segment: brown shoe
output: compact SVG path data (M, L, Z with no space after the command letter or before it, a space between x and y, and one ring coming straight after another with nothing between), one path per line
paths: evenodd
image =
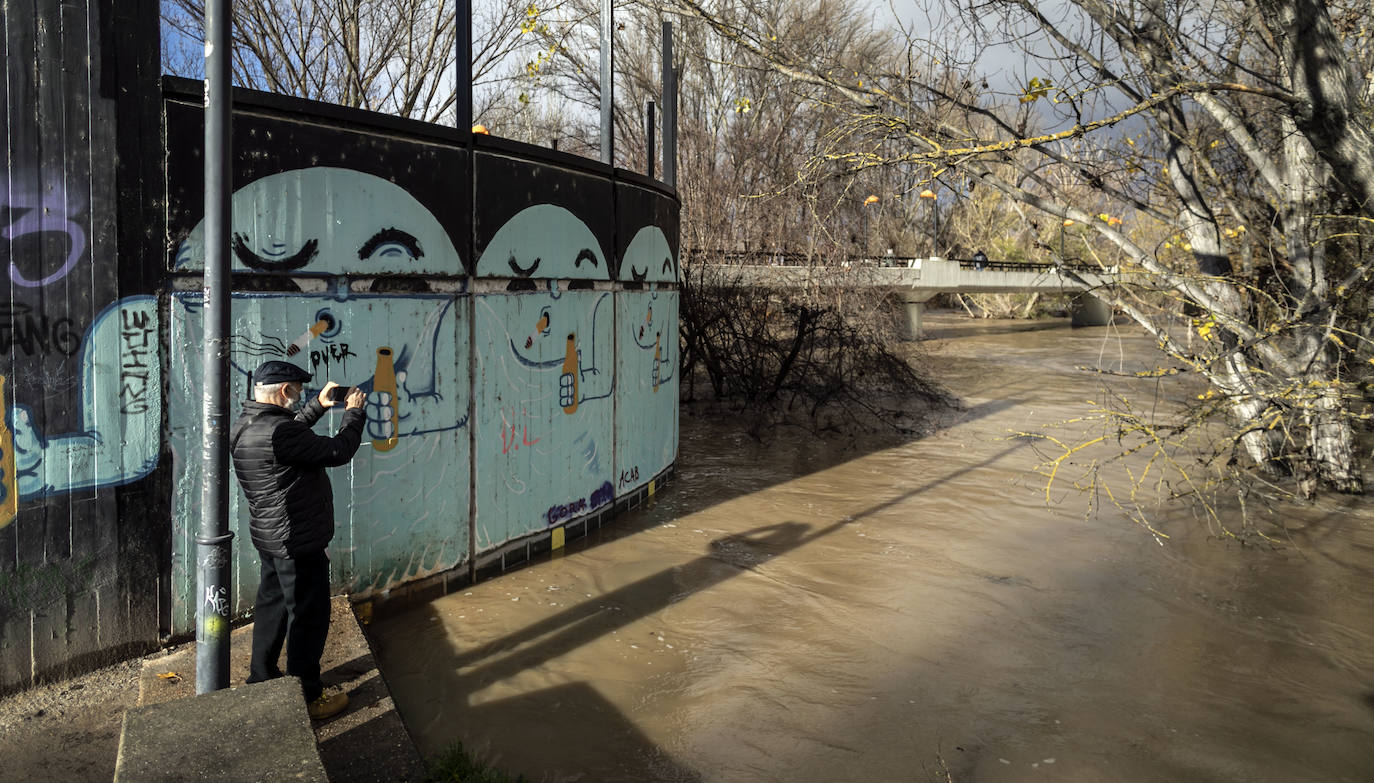
M308 716L313 720L324 720L332 717L340 713L347 707L349 700L346 693L339 692L331 694L323 694L307 705Z

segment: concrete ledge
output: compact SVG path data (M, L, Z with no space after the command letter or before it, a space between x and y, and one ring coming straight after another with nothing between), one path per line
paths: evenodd
M115 782L170 781L296 781L328 783L297 678L284 678L131 709L124 716L114 778Z

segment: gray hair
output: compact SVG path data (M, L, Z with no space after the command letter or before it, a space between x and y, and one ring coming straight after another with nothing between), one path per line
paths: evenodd
M254 399L257 401L264 401L264 399L283 391L288 386L290 382L278 382L280 383L263 384L259 383L254 385Z

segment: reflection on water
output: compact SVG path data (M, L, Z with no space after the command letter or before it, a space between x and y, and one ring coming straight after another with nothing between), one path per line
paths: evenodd
M967 404L938 435L887 448L817 442L791 433L759 445L724 423L683 418L679 477L649 510L619 519L614 528L557 558L505 575L371 626L383 672L422 751L430 755L457 738L503 768L538 781L892 781L961 780L1328 781L1374 779L1373 514L1359 501L1336 499L1288 513L1293 545L1276 552L1212 540L1180 510L1161 520L1173 538L1163 546L1142 529L1108 512L1086 519L1077 498L1046 508L1030 446L1007 433L1072 416L1101 381L1073 368L1087 363L1137 370L1153 362L1150 342L1111 328L1078 329L933 316L933 367Z

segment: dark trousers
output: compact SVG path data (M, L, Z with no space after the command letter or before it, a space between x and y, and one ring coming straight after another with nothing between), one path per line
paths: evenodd
M300 678L306 702L312 701L321 695L320 664L330 621L330 581L328 556L322 552L287 559L261 554L261 573L255 611L249 684L284 676L277 663L284 644L286 649L286 674Z

